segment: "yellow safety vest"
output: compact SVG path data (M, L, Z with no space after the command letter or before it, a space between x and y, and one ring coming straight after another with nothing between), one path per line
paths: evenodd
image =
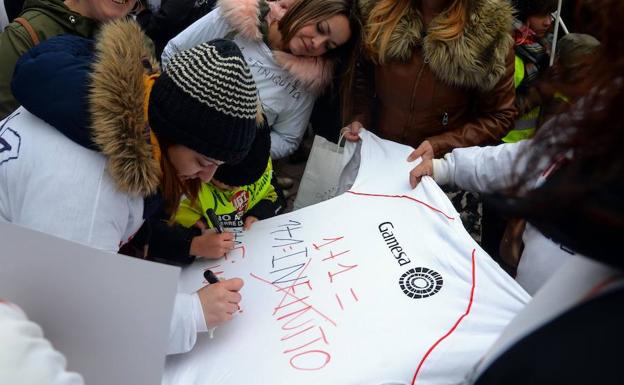
M540 113L540 107L538 106L520 117L516 120L514 128L504 137L502 139L503 142L508 143L513 143L534 137L538 120ZM525 69L523 60L518 56L516 54L515 59L514 86L518 88L525 76Z
M212 227L210 220L206 214L206 209L211 208L219 218L223 226L229 228L242 226L243 222L242 218L245 213L263 199L268 199L274 202L277 200L277 195L271 181L273 172L271 159L269 159L265 170L260 179L252 184L235 188L231 190L221 190L209 182L201 184L197 202L193 205L187 198L183 199L177 212L175 218L176 222L186 227L190 227L203 217L207 221L208 227Z

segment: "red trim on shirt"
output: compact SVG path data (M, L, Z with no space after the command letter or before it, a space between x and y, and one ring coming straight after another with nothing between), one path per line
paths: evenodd
M411 384L414 385L416 382L417 377L425 361L433 350L445 339L451 335L454 332L461 322L470 312L473 301L476 281L475 278L475 255L476 249L473 249L472 254L472 285L471 289L469 302L467 308L465 312L456 322L448 332L440 338L430 347L421 360L414 374Z
M580 301L586 301L601 293L607 289L612 285L621 281L624 276L620 273L619 273L605 279L594 286L589 291Z
M541 176L545 178L547 178L567 161L566 157L562 155L558 156L543 172Z
M345 193L350 193L356 195L363 196L376 197L393 198L408 199L414 201L423 205L432 210L441 214L450 220L456 219L446 214L442 211L424 202L407 195L396 195L374 194L357 192L349 190Z

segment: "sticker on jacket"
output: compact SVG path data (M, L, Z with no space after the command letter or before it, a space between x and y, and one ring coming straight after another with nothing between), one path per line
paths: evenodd
M9 117L4 121L0 127L0 166L7 162L18 158L21 144L21 138L19 134L8 125L11 120L15 117L19 115L19 112Z

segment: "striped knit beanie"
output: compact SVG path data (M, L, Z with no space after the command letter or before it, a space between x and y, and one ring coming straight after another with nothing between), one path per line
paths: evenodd
M239 48L232 41L219 39L204 43L174 56L159 78L155 82L149 98L148 117L150 126L157 136L165 138L174 143L186 146L208 157L228 163L236 163L242 160L248 152L254 139L258 122L257 117L261 115L257 89L249 68Z

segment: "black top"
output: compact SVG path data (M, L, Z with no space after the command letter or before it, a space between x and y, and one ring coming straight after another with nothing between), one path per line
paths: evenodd
M624 344L624 287L576 306L523 338L505 352L485 370L474 384L480 385L589 385L624 384L623 354Z
M159 59L167 43L178 34L193 23L211 11L217 0L162 0L160 8L153 12L147 9L138 14L136 19L146 33L154 42L156 54Z

